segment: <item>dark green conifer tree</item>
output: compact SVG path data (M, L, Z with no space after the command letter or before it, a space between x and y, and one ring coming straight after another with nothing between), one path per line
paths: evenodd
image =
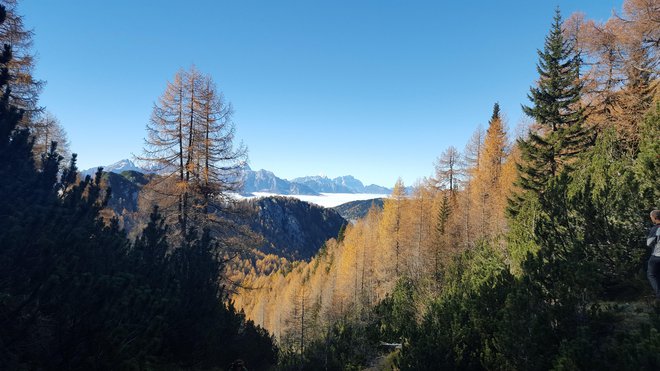
M524 162L519 165L519 186L524 190L538 194L542 193L550 179L559 175L562 170L570 170L572 163L578 154L584 151L592 140L584 125L584 110L580 105L582 84L579 80L580 58L569 39L565 39L562 33L562 20L558 8L550 32L546 39L543 51L538 50L539 58L537 69L540 76L538 86L531 88L529 96L532 106L523 106L523 111L536 121L537 129L529 132L529 138L518 140Z
M640 126L641 130L638 155L635 161L635 169L636 177L640 183L640 198L647 202L647 207L660 207L660 188L658 185L658 179L660 179L660 162L658 158L660 151L660 142L658 139L660 136L660 100L649 110Z
M434 277L439 281L442 275L442 257L443 251L447 249L447 240L448 224L451 213L451 204L447 192L443 196L441 205L436 218L435 235L434 267Z

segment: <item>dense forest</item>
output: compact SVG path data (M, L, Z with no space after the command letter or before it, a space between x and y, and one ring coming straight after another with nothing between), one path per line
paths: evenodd
M646 277L648 214L660 206L660 97L657 72L660 61L660 7L656 0L625 0L621 12L600 23L576 13L565 19L557 9L537 61L538 79L530 82L529 101L522 106L531 123L512 134L497 102L463 149L440 147L434 176L418 181L409 193L400 179L384 203L370 201L348 206L355 217L347 225L337 212L282 198L256 200L240 205L230 194L240 191L240 172L247 158L246 147L234 144L233 110L211 78L194 67L178 70L154 105L147 127L146 146L139 158L157 174L128 173L81 176L59 120L38 104L44 82L33 77L32 31L25 29L15 0L3 0L0 11L0 183L0 368L10 370L36 369L295 370L436 370L440 369L555 370L601 369L624 370L660 370L660 304L652 295ZM286 220L290 229L305 229L304 219L313 219L316 230L300 242L276 221ZM267 247L257 235L271 236ZM325 239L328 231L338 231L336 238Z

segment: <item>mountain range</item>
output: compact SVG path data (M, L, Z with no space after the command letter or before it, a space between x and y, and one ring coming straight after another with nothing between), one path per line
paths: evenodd
M389 194L393 191L385 187L372 184L367 186L364 185L361 181L350 175L330 179L330 178L323 176L312 176L296 178L291 181L291 182L304 185L320 193L361 193L384 194Z
M343 176L332 179L325 176L313 176L301 177L289 180L278 177L273 172L261 169L257 171L253 170L246 164L243 168L242 175L244 187L242 192L243 196L250 196L257 192L285 195L318 195L322 193L380 194L390 194L392 190L382 186L372 184L365 186L361 181L350 175ZM103 167L103 171L119 174L125 171L134 171L146 174L153 173L153 171L139 167L132 160L125 159ZM98 167L94 167L80 172L84 175L94 175Z

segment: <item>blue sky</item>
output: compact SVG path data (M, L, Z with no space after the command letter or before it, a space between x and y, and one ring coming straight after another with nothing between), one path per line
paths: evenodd
M268 169L285 178L322 174L332 177L351 174L368 183L392 186L399 176L408 184L433 173L433 161L451 144L462 150L478 124L486 125L494 102L499 101L512 132L523 119L520 105L527 102L526 94L536 78L536 49L541 48L557 4L566 18L574 11L582 11L591 19L604 20L621 7L622 0L560 1L394 1L390 0L314 1L162 1L23 1L19 7L27 26L35 30L34 47L38 57L36 75L47 82L40 102L59 118L68 133L72 151L78 153L80 169L110 163L140 153L149 116L155 102L177 70L195 64L202 72L210 73L235 110L234 120L238 138L248 146L251 167Z

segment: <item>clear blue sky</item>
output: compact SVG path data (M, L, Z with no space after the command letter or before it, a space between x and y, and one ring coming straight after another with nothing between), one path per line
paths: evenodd
M219 1L23 1L19 6L27 26L35 30L34 47L38 57L36 75L47 82L40 102L58 117L68 133L72 151L78 153L80 169L113 162L140 153L146 126L153 104L178 69L193 64L211 75L234 107L237 136L248 146L251 167L268 169L285 178L324 173L330 177L351 174L368 183L392 186L400 175L407 185L433 172L433 160L450 144L462 149L478 124L486 125L494 102L499 101L512 131L523 118L520 107L536 77L537 48L541 48L557 4L565 17L578 10L596 20L608 19L613 9L620 10L623 0L566 1L562 0L480 1L417 1L363 0L329 1L304 0L255 1L247 0Z

